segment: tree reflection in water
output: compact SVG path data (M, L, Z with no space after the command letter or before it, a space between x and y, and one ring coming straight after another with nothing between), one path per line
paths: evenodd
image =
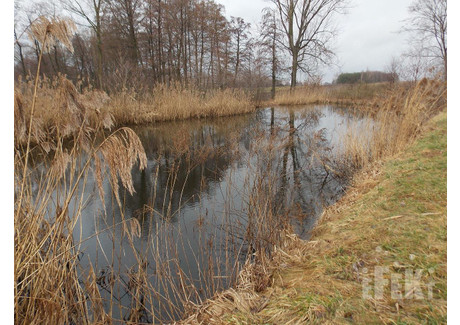
M147 168L142 171L132 170L135 194L131 195L120 188L123 208L118 208L111 195L108 181L103 184L106 190L105 207L95 198L82 213L82 230L73 235L77 238L90 238L81 246L86 256L81 261L83 278L90 264L97 268L100 279L112 278L110 287L100 281L106 308L127 318L139 321L168 320L180 317L185 310L187 301L198 302L231 285L236 281L238 271L248 256L256 261L257 252L262 251L268 254L280 235L282 227L291 227L300 235L306 238L323 208L336 200L342 192L346 181L335 173L333 154L339 143L337 129L341 129L352 116L346 112L325 106L295 109L270 108L248 115L205 121L174 122L135 128L144 146L148 161ZM133 225L140 224L140 238L126 236L121 225L127 220L132 220ZM133 308L141 311L135 318L132 313ZM144 277L132 278L137 274L148 274ZM145 284L141 290L140 282Z

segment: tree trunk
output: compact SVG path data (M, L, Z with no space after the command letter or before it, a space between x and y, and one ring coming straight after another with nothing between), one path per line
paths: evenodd
M18 40L17 35L15 29L14 30L14 35L16 42L16 43L18 46L19 51L20 61L22 68L23 72L23 76L26 77L27 75L26 66L25 68L24 58L22 50L22 47Z
M233 87L236 87L237 75L238 75L240 59L240 36L241 35L237 34L236 55L235 72L233 84Z
M95 4L96 22L96 30L95 30L97 41L97 75L96 88L100 89L100 91L103 87L103 60L102 37L102 31L101 24L100 7L101 3L100 0L97 6Z
M294 50L292 57L292 62L291 81L291 89L295 88L297 83L297 78L298 60L298 53L295 51Z
M139 62L139 50L137 42L136 32L134 24L134 9L131 2L127 2L126 5L126 12L128 20L129 35L130 41L131 58L135 66L137 66Z
M275 115L275 111L274 107L271 107L271 118L270 127L271 135L273 135L274 127Z
M159 73L161 82L165 83L165 62L163 52L163 48L162 17L162 9L161 0L158 0L158 23L157 30L158 36L157 34L158 42L158 51L159 69Z
M447 76L448 72L447 65L447 49L444 56L444 81L447 82Z
M272 46L272 82L271 95L271 99L273 99L275 98L276 88L276 46L276 36L274 36Z
M103 66L102 42L100 35L99 34L97 41L97 87L98 89L102 89L103 88L103 84L102 79L103 79L102 74L103 76Z

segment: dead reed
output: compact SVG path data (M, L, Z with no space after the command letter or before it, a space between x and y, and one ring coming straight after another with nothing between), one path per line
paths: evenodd
M130 129L120 129L97 145L90 135L104 124L103 119L91 126L89 122L93 113L97 113L98 107L85 105L73 85L62 77L53 88L54 95L49 120L44 120L47 110L39 105L40 93L44 88L39 79L39 64L36 78L29 90L31 96L25 100L19 89L15 94L15 149L14 166L15 191L14 214L14 258L15 324L45 323L54 324L92 323L105 318L103 311L98 310L99 292L94 291L94 281L83 287L78 273L79 253L73 234L86 199L80 187L85 187L92 159L101 154L113 180L118 183L117 176L121 176L122 184L130 189L132 185L130 170L138 158L142 165L145 155L137 137ZM42 49L41 56L56 40L68 46L69 35L72 31L72 23L64 20L50 20L41 17L31 28L31 36L41 44ZM89 299L93 304L88 306ZM70 139L70 143L63 142Z
M387 94L387 98L381 102L379 110L372 114L374 118L364 125L351 124L344 136L343 152L339 153L348 162L344 165L357 169L362 168L373 162L393 155L401 151L416 139L422 129L425 122L435 114L441 111L446 104L447 91L444 83L434 80L425 79L408 89L404 87L396 88L391 92Z
M177 120L195 118L226 116L251 112L255 110L255 106L251 103L250 96L242 90L235 89L215 90L202 91L191 86L187 88L185 88L179 84L174 84L170 86L159 84L150 92L144 92L139 94L134 90L126 90L122 92L114 94L110 103L109 110L113 115L117 124L143 124L158 121Z
M85 140L84 144L75 136L72 140L73 146L64 148L62 138L57 138L49 153L41 147L33 148L32 153L34 164L27 167L21 149L16 150L15 159L15 232L15 318L17 324L25 324L43 322L55 324L60 323L92 323L105 314L95 314L99 292L89 289L94 286L94 278L83 287L78 270L80 252L78 248L80 244L73 236L79 217L87 199L84 194L89 173L93 172L96 179L101 178L101 169L108 170L114 185L118 183L118 176L129 191L132 187L131 168L139 159L141 168L145 155L136 135L130 129L120 129L108 137L101 144L96 145L90 140ZM97 161L95 169L91 170L91 156ZM46 169L37 169L37 159ZM133 229L127 222L123 222L124 227ZM88 300L92 302L92 308L88 307ZM18 206L20 197L22 205Z
M379 106L387 93L392 92L396 85L385 83L379 83L377 84L363 84L341 85L313 85L299 86L292 90L286 87L277 90L275 98L271 103L275 105L294 105L317 104L332 104L360 106L373 108ZM399 87L405 86L405 83L400 83Z
M234 89L201 91L192 87L184 88L179 84L168 86L159 84L151 91L143 91L139 93L132 89L114 93L109 97L105 92L90 88L82 88L78 82L75 88L70 81L63 76L59 76L52 79L44 77L38 77L34 80L20 78L15 87L15 143L20 144L27 143L28 133L23 127L24 121L28 123L32 122L30 134L32 143L50 143L53 138L61 135L66 137L77 132L83 116L78 116L79 106L88 108L84 123L96 130L101 126L109 130L114 124L118 126L144 124L160 121L226 116L246 113L255 111L255 105L251 102L250 95L242 90Z
M39 77L35 80L21 80L15 86L15 131L14 138L16 147L26 144L30 134L30 141L34 144L40 144L47 152L54 148L50 148L57 138L68 138L79 133L82 125L90 133L82 135L86 137L97 129L111 129L114 123L111 114L104 108L104 104L108 101L108 97L105 93L94 90L90 91L78 92L75 86L64 76L59 76L53 79L49 79L45 77ZM31 129L23 127L28 124ZM34 111L32 115L32 107L34 107Z

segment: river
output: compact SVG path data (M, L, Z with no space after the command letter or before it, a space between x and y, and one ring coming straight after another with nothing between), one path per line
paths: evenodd
M103 200L99 194L96 179L91 173L79 189L84 192L83 205L73 235L80 252L78 268L83 286L90 270L94 270L105 310L120 320L133 319L132 311L136 309L138 322L168 321L182 317L190 302L198 303L235 283L239 271L247 259L257 262L257 252L263 251L269 256L272 248L280 238L281 230L288 228L302 238L307 239L323 209L334 202L343 194L349 176L340 165L340 151L347 129L368 123L368 119L353 113L350 109L322 105L293 107L268 107L251 114L207 120L179 121L132 127L143 143L147 158L147 167L142 171L135 167L132 172L135 192L132 196L120 187L121 207L116 203L108 176L103 179ZM81 205L80 201L71 203L73 207Z

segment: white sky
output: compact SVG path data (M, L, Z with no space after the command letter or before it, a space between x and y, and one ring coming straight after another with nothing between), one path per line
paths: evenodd
M340 30L335 45L335 49L339 62L339 67L332 67L324 71L324 81L331 81L338 72L358 72L364 70L383 70L393 56L399 56L406 46L406 36L397 32L403 24L402 20L408 17L408 7L413 0L353 0L346 16L337 16ZM255 26L260 20L261 11L264 7L273 6L269 0L215 0L225 6L227 17L234 16L240 16Z

